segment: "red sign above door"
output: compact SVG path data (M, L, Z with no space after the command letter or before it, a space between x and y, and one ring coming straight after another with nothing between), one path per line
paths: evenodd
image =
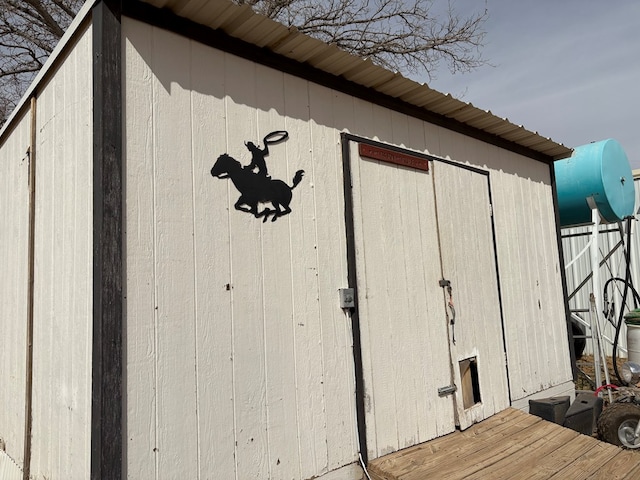
M427 171L429 170L429 161L423 158L406 154L372 145L361 143L358 144L360 156L369 158L389 163L401 165L420 170Z

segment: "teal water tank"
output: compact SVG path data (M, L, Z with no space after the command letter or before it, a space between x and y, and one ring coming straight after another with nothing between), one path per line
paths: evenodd
M635 189L631 168L622 146L613 138L576 147L571 157L554 162L557 196L561 226L565 227L591 223L592 217L590 205L596 204L604 223L616 222L634 214L635 202Z

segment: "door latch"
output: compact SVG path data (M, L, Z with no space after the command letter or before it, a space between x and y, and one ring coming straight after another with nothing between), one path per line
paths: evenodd
M438 395L439 397L443 397L454 393L458 390L455 384L454 384L438 388Z

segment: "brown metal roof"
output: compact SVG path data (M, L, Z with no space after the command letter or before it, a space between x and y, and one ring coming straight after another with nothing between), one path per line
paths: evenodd
M264 47L280 55L369 88L482 131L554 158L563 158L571 155L572 149L508 121L491 113L459 100L448 94L444 94L374 64L370 60L355 56L323 42L300 33L294 28L290 28L255 13L246 5L239 6L227 0L141 0L156 7L170 9L173 13L208 27L221 30L231 36L260 47Z

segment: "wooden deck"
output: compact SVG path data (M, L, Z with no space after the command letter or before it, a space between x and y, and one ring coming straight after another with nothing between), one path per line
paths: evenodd
M515 409L510 408L462 432L458 431L448 435L371 461L368 468L372 480L486 479L549 479L560 480L583 479L640 479L640 452L624 450Z

